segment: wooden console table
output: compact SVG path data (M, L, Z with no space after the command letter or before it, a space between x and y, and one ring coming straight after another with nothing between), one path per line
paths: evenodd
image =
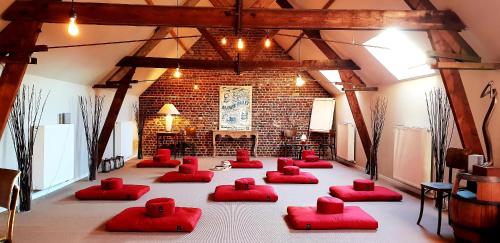
M225 137L229 137L235 139L244 138L242 137L252 138L254 139L254 143L252 149L254 157L255 156L257 156L258 138L258 132L256 131L227 131L213 130L213 156L215 157L217 154L216 137L218 136L221 138Z

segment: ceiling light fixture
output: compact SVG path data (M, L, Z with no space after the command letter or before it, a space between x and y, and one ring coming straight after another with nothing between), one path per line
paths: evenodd
M222 36L224 37L221 39L221 44L225 46L227 44L227 40L226 36Z
M241 37L239 37L237 43L237 47L239 50L243 50L245 46L243 41Z
M71 9L69 15L69 21L67 30L70 35L73 36L78 36L79 32L79 30L76 22L77 16L74 6L74 1L72 0Z
M179 63L173 74L173 77L178 79L182 77L182 72L180 70L180 66Z
M194 84L193 89L195 90L199 90L199 86L196 84Z
M173 75L174 78L178 79L182 77L182 74L180 70L180 64L178 63L177 67L174 72ZM180 41L177 37L176 42L176 54L177 60L179 57L179 41ZM179 27L176 27L176 35L179 36ZM179 5L179 1L177 0L177 8Z
M265 48L270 48L271 46L271 41L269 37L269 33L270 32L266 31L266 38L264 44Z
M295 81L296 86L298 87L302 87L305 83L304 79L303 79L299 73L298 73L297 73ZM302 38L300 38L299 41L298 45L299 65L299 71L300 73L301 67L301 42Z

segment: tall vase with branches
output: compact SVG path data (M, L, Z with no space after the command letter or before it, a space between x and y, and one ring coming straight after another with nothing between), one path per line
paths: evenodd
M134 103L132 108L134 112L135 118L137 124L138 142L138 153L137 158L142 160L143 156L143 150L142 152L143 144L143 137L142 139L145 124L146 116L145 112L139 108L139 104L138 103Z
M427 110L429 119L432 145L431 144L433 162L434 180L438 182L443 182L444 178L445 160L446 152L450 144L454 127L454 123L450 122L451 114L451 108L445 92L441 88L436 88L426 93Z
M98 158L98 140L100 132L101 127L102 111L104 99L104 96L95 96L93 100L91 97L87 97L79 96L79 102L83 123L86 138L88 154L89 178L92 181L96 179L97 169L99 163Z
M11 133L14 146L18 163L18 168L21 172L20 179L20 211L29 211L31 207L32 179L32 165L33 149L37 135L38 128L45 106L49 93L43 95L41 90L35 90L34 86L23 86L22 90L17 95L12 108L9 119L9 129Z
M370 175L371 180L378 180L378 151L384 126L386 113L387 109L387 99L384 97L377 97L375 101L371 104L370 108L371 116L372 140L368 162L365 169L366 173Z

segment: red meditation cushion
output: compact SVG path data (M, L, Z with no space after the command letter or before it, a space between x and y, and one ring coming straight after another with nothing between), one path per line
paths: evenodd
M122 178L109 178L101 180L101 188L105 190L110 190L119 189L123 188L123 182Z
M263 165L261 161L257 160L251 160L247 162L240 162L232 160L229 160L229 161L231 164L232 168L249 168L253 169L258 168L263 168Z
M255 180L252 178L242 178L235 180L235 189L238 190L247 190L255 188Z
M273 187L268 185L255 185L252 190L236 190L235 186L229 185L221 185L217 186L213 195L214 201L242 201L275 202L278 200L278 196Z
M287 158L282 157L278 158L277 163L277 170L281 172L283 171L283 167L288 166L293 166L293 160L291 158Z
M322 160L315 162L308 162L301 160L294 160L294 165L300 168L323 168L328 169L333 167L332 163L328 161L324 161Z
M195 165L191 164L183 164L179 166L179 172L183 174L193 174L197 171L195 167Z
M306 162L315 162L319 161L319 157L316 155L306 155L308 156L304 156L306 157L304 158Z
M318 184L318 179L312 174L308 172L302 172L301 171L299 175L286 175L281 172L275 171L270 171L266 172L266 177L265 179L267 183L277 183L298 184Z
M124 184L122 188L118 189L109 190L105 190L99 185L92 186L78 191L75 193L75 197L80 200L137 200L150 190L150 187L145 185L128 185Z
M353 186L349 185L347 186L331 186L329 189L332 196L342 199L344 201L352 202L355 201L401 201L403 196L399 193L390 189L380 186L375 186L373 191L358 191L354 190Z
M157 154L158 155L168 155L169 157L171 156L171 152L170 149L158 149Z
M161 217L173 215L175 212L175 203L174 199L170 198L157 198L149 200L146 203L146 212L148 217L156 218Z
M246 157L250 157L250 154L248 150L244 149L238 149L236 154L237 158L239 156Z
M300 170L299 167L295 166L284 166L283 169L283 173L286 175L298 175L300 174Z
M319 197L317 200L317 212L321 214L335 214L342 213L344 208L344 202L340 199L333 197Z
M193 164L198 165L198 161L197 157L191 156L187 156L183 157L183 164Z
M153 159L154 162L166 162L171 160L171 153L169 149L160 149L157 151L157 155L154 156Z
M311 149L312 150L303 150L302 153L302 158L306 158L304 157L311 155L315 155L315 151Z
M165 182L169 183L174 182L198 182L207 183L211 181L213 177L214 173L211 171L196 171L195 173L189 174L184 174L177 171L171 171L166 173L157 180L160 182Z
M250 157L249 156L245 156L239 155L236 157L236 161L239 162L248 162L250 161Z
M290 206L286 209L288 214L286 218L291 228L299 230L323 230L346 229L370 229L374 230L378 228L378 222L374 218L357 206L345 206L343 213L333 214L320 214L315 207L300 207Z
M353 189L356 191L373 191L374 189L374 182L370 180L366 179L357 179L353 181Z

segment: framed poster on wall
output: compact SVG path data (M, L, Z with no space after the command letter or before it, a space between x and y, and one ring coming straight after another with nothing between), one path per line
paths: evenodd
M219 101L219 130L234 131L251 131L252 127L252 86L220 86Z

